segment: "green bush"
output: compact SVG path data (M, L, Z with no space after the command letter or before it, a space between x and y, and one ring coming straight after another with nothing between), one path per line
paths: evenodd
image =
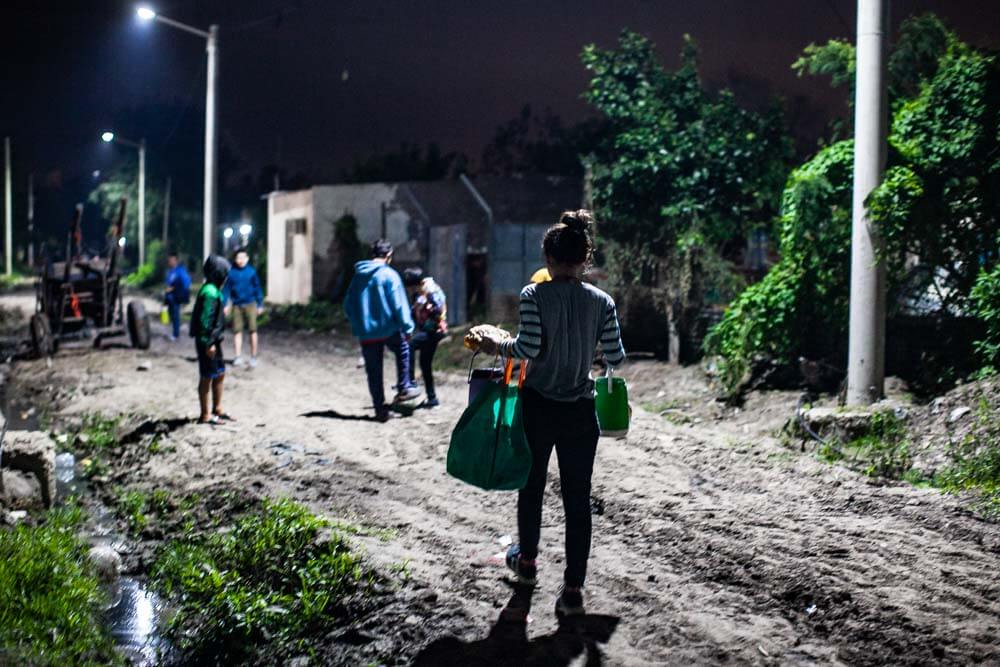
M181 608L173 624L181 646L193 656L211 656L214 660L233 661L245 659L264 647L279 651L314 633L324 631L348 620L348 598L364 589L370 577L363 568L360 557L352 553L341 532L329 521L312 515L304 507L288 500L265 501L260 514L250 514L239 520L232 531L198 538L186 537L169 542L161 551L152 570L153 580L165 594L175 597Z
M77 507L50 511L40 526L18 525L11 529L0 529L0 664L55 665L95 665L118 664L122 661L115 651L113 642L101 623L101 608L106 599L87 559L88 545L76 536L77 527L82 520L82 513Z
M271 306L264 314L259 321L259 325L283 329L321 331L346 330L349 325L340 304L318 299L314 299L306 304L292 304Z
M980 355L985 366L994 369L1000 368L1000 264L996 264L991 271L982 270L971 293L975 314L986 324L986 336L981 340L975 342L976 350Z
M146 261L138 266L135 270L124 278L124 283L129 286L144 289L159 285L163 282L166 270L166 253L160 240L152 240L147 244L146 253Z

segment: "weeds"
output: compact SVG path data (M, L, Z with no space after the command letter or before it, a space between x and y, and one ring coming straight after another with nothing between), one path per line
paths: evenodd
M362 567L361 559L351 552L341 532L329 521L312 514L302 506L287 500L265 501L260 511L241 518L232 530L170 541L160 552L151 572L154 581L163 592L178 599L181 608L172 626L181 647L195 658L210 655L224 661L237 661L251 657L264 649L280 652L299 646L304 638L349 620L349 598L363 591L372 578ZM198 628L194 636L183 633L188 628Z
M313 300L306 304L292 304L270 307L259 319L259 324L281 329L325 331L346 331L349 325L340 305L323 300Z
M985 395L980 395L976 410L976 428L960 442L952 446L951 454L953 463L933 477L933 485L949 493L975 492L974 508L983 516L993 520L1000 520L1000 414Z
M0 660L0 664L57 664L78 665L121 664L122 660L115 651L112 640L101 624L101 606L105 599L86 556L88 546L76 536L76 529L83 519L83 513L77 506L50 511L40 526L19 525L9 530L0 530Z

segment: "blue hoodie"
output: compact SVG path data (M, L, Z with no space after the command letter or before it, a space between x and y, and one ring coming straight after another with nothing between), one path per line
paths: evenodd
M223 295L226 304L232 303L238 306L246 305L255 302L258 307L263 306L263 295L258 275L253 267L248 264L241 268L233 265L229 273L228 280L223 289Z
M362 341L387 339L398 332L408 336L415 328L412 318L408 299L401 279L398 273L383 262L364 260L355 264L355 274L350 283L344 303L344 311L351 323L353 334Z
M168 270L166 277L166 286L174 288L171 294L178 304L185 304L189 302L190 298L191 278L183 264L179 264L174 268Z

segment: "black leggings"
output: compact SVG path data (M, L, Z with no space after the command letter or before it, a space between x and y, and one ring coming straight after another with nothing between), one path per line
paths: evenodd
M410 342L411 348L419 352L419 364L424 383L425 392L428 399L435 399L436 395L433 376L433 359L440 340L444 337L440 332L419 332L412 337Z
M593 399L580 399L574 402L548 400L530 388L523 391L523 414L525 431L533 454L533 465L527 484L518 494L518 524L521 552L526 559L537 558L543 502L549 459L554 447L557 454L561 489L566 520L565 546L566 554L565 585L577 587L584 584L590 548L592 524L590 506L591 479L599 434Z

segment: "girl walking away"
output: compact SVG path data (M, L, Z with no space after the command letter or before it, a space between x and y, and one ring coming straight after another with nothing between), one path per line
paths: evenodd
M222 409L223 385L225 370L222 348L223 333L225 325L224 304L222 288L226 281L230 268L228 261L218 255L211 255L206 259L203 270L205 281L198 293L191 317L190 334L195 340L199 371L198 393L200 408L199 423L217 424L221 421L233 421ZM209 411L209 394L211 390L212 405Z
M412 349L419 352L419 364L424 382L426 397L423 405L428 408L438 407L439 402L436 396L433 374L433 359L439 343L447 334L447 310L445 294L432 277L423 275L422 268L411 268L404 271L404 283L408 289L416 292L416 297L413 304L412 313L416 329L410 343Z
M565 211L557 224L547 230L542 245L551 281L527 285L520 294L520 328L516 337L505 341L489 336L481 350L529 361L523 396L523 426L534 458L527 485L519 492L517 508L519 543L510 546L505 560L521 583L535 585L543 499L549 459L554 448L557 456L566 523L565 539L566 563L563 588L555 604L558 617L584 613L583 592L591 541L590 491L593 466L600 433L594 404L594 382L591 376L594 349L599 345L608 365L619 366L625 358L614 301L608 294L580 280L592 256L593 245L589 229L594 219L588 210Z

